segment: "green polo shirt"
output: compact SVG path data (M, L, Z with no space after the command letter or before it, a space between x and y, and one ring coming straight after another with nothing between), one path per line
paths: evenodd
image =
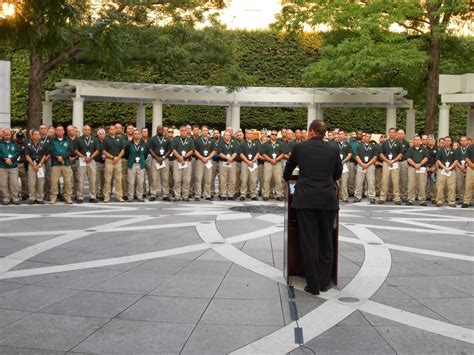
M238 148L238 146L235 142L231 141L228 143L227 143L224 141L223 141L218 144L218 151L220 155L221 153L227 156L228 157L232 156L234 153L238 153L239 146Z
M195 149L194 145L194 141L193 138L188 137L184 139L180 137L175 137L171 145L171 149L175 150L182 156L186 155L189 152L194 150ZM191 158L192 157L190 157L186 159L190 162Z
M446 163L449 162L449 165L452 165L456 159L455 155L455 151L451 148L451 149L442 148L438 148L438 151L436 156L436 160L441 162L443 165L447 166Z
M137 145L132 141L127 144L126 148L127 156L127 165L130 170L135 163L139 163L141 169L145 169L145 161L147 157L148 153L148 149L146 144L140 141Z
M8 143L4 141L0 141L0 168L8 169L12 169L17 168L18 164L18 158L20 155L20 148L15 142L11 141L8 142ZM5 161L10 158L12 161L12 165L8 165Z
M426 147L420 146L418 148L414 146L411 146L407 151L405 155L406 160L411 159L416 163L419 164L423 159L428 158L430 153Z
M465 148L465 149L460 146L456 149L455 153L455 157L458 162L463 165L465 165L465 161L467 150L468 152L469 147Z
M75 140L75 149L79 151L80 153L86 157L91 156L97 149L98 151L98 144L97 140L93 137L91 136L87 137L81 136Z
M465 156L465 158L469 158L473 164L474 162L474 144L471 144L467 149Z
M26 147L26 155L31 157L30 158L37 164L38 164L44 156L49 154L49 144L41 144L41 140L36 146L33 142L29 142Z
M103 141L101 141L97 138L96 137L96 141L98 152L98 153L94 159L96 162L103 163L105 162L105 158L103 154L103 151L105 147L105 137Z
M168 138L163 135L161 138L156 135L155 134L148 142L148 148L149 150L154 152L157 156L162 157L169 154L169 153L171 146L171 142Z
M378 156L379 152L377 147L375 144L371 143L368 144L362 143L358 145L356 155L360 158L362 162L367 163L375 156Z
M348 154L352 152L351 146L350 146L348 142L345 141L341 143L341 142L337 141L339 142L334 142L333 144L338 147L339 153L341 160L341 161L345 159L348 155Z
M104 141L104 150L106 151L113 156L117 156L120 154L121 150L125 148L124 142L121 137L117 136L112 137L108 135L107 135Z
M401 152L402 154L402 145L399 141L395 140L394 141L386 140L385 140L381 147L381 153L383 153L387 159L391 160L396 158Z
M407 159L406 156L406 154L410 147L409 142L405 140L400 141L399 142L401 145L401 152L403 155L401 159L401 161L403 161Z
M284 148L282 144L277 141L274 145L271 141L269 141L263 145L261 150L262 154L265 154L272 159L274 159L278 158L281 154L285 154Z
M248 160L252 161L255 157L260 151L260 149L258 145L255 141L251 141L249 142L246 140L240 144L239 151L239 155L241 154L245 155Z
M210 137L206 138L208 139L201 137L197 137L194 142L195 148L203 157L210 157L210 155L215 149L216 151L216 144L214 140Z
M51 146L50 150L51 154L52 166L59 166L63 165L56 158L60 156L64 159L64 166L70 166L70 157L73 151L73 143L70 139L66 138L59 140L58 138L54 138L51 142Z

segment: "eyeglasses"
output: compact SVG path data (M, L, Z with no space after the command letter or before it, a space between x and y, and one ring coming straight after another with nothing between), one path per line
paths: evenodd
M276 136L278 134L274 133L269 134L272 136Z

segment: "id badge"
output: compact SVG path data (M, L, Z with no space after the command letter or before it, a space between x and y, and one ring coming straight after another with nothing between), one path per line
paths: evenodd
M159 152L160 152L160 155L164 155L164 150L162 147Z
M388 156L389 160L392 160L393 158L393 156L391 152Z
M11 154L8 154L7 158L10 159L13 157Z
M140 162L140 158L139 157L135 157L135 162L138 163Z
M464 166L465 164L465 160L461 160L461 165Z
M273 153L272 156L273 159L276 159L276 153Z
M343 160L343 154L340 154L340 159Z
M186 151L183 150L181 153L182 156L184 157L186 155Z
M252 154L249 154L248 157L249 160L252 160L253 156Z
M367 156L366 157L365 155L364 160L366 164L369 160L369 157Z
M231 154L227 154L227 157L230 158L231 156Z
M445 164L446 167L449 167L450 166L450 162L448 160Z
M208 154L208 150L204 150L203 153L206 157Z
M104 155L102 155L102 160L105 160L106 158L106 156Z
M86 151L86 157L90 157L91 155L92 154L88 151L87 153Z

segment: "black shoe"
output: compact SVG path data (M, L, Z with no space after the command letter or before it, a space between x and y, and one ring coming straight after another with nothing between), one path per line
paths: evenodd
M156 197L152 196L149 198L150 203L151 202L152 202L156 200Z
M235 197L228 197L228 200L234 201L235 199Z
M163 197L163 199L161 200L166 201L171 201L170 197Z
M383 204L386 202L382 200L380 200L379 199L378 204Z
M425 206L426 208L427 204L426 202L422 202L421 204L420 202L420 206Z
M250 200L254 201L258 201L259 200L258 197L254 197Z
M241 196L240 199L240 201L245 201L246 198L243 196Z
M184 198L183 201L186 202L190 202L190 199L188 198Z
M263 201L267 201L270 199L267 197L263 197Z
M82 204L83 202L83 200L82 199L78 199L76 202L79 204Z
M376 200L374 199L370 199L370 204L375 204L376 202Z
M195 200L196 201L200 201L200 197L195 197L194 201Z
M309 288L309 286L305 286L304 289L304 291L313 295L319 295L319 290L314 290Z
M226 197L222 197L222 195L219 199L221 200L219 201L223 201L226 200Z
M182 200L179 198L174 198L173 202L179 202Z
M125 201L128 203L132 203L134 201L131 199L126 199L126 201L124 198L124 202Z
M468 204L464 203L462 203L461 208L467 208L470 206Z
M283 198L282 197L278 197L277 196L276 201L283 201Z
M98 200L94 198L90 198L92 199L89 199L89 203L98 203Z
M20 201L17 201L13 202L14 205L19 206L21 204Z
M413 204L413 203L409 201L407 202L406 203L407 206L412 206Z
M144 202L146 201L142 198L140 198L136 201L140 202Z
M395 205L401 205L401 201L395 201L395 203L394 201Z
M361 199L359 199L355 198L352 202L354 203L358 203L361 202Z
M127 196L123 196L122 198L124 201L128 201L128 197Z
M204 200L210 201L213 201L213 197L208 197Z
M35 201L33 200L28 200L28 205L34 205L35 203Z
M320 289L321 292L327 292L330 288L329 284L328 286L321 286Z
M456 204L449 204L449 207L456 208Z

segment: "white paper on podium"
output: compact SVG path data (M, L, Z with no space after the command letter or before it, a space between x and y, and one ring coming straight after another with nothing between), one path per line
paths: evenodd
M346 163L345 164L344 162L343 167L342 173L348 173L349 171L349 170Z
M81 157L79 157L79 165L80 167L84 167L88 165L87 164L85 160L85 158Z
M161 164L160 163L156 163L155 165L157 171L158 170L162 169L166 167L165 161L163 160Z
M421 174L426 173L426 167L421 167L417 170L416 171L417 174Z
M364 173L368 172L366 171L368 170L364 169L359 165L357 167L357 172Z
M184 169L188 167L188 163L186 162L182 163L179 163L178 165L178 169Z
M392 170L399 169L399 165L397 161L396 163L393 163L391 167L389 165L389 170Z
M44 178L45 176L44 168L42 167L41 166L37 172L36 171L37 178Z
M452 172L451 170L447 171L446 171L443 169L442 168L441 174L445 176L450 177Z
M250 167L248 167L249 171L252 172L256 170L257 168L258 170L258 165L255 161L254 164Z
M213 165L211 160L208 160L206 164L205 165L206 168L208 169L212 169Z

